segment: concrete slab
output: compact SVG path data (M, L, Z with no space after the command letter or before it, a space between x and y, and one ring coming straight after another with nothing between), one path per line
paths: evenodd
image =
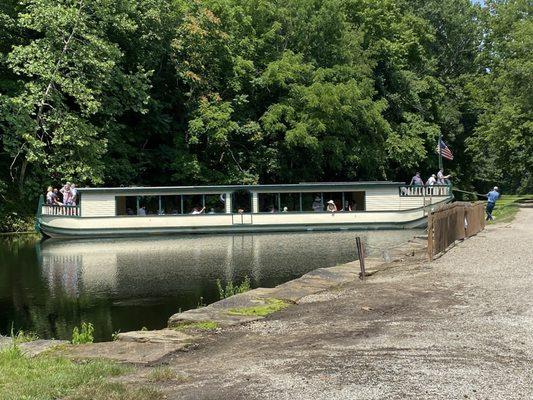
M168 323L169 327L174 327L184 323L199 322L216 322L221 327L226 327L244 324L245 323L255 321L263 318L264 317L251 316L231 315L227 313L228 309L233 307L223 308L218 308L212 305L199 309L190 310L172 315L169 319Z
M134 331L119 333L117 337L117 341L146 343L162 343L185 344L191 344L195 336L188 335L188 334L171 329L160 329L162 330L140 331Z
M49 340L39 339L34 341L19 343L18 346L21 349L22 353L30 357L33 357L44 352L54 348L58 346L68 344L69 342L65 340ZM0 350L4 349L12 345L12 340L10 337L0 336Z
M73 359L93 359L100 358L129 363L147 365L157 363L165 357L175 352L186 350L189 345L188 343L153 343L151 342L141 343L133 341L115 341L78 345L70 345L56 351L53 354L63 356Z

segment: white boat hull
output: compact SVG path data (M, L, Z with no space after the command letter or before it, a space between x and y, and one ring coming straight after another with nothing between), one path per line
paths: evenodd
M156 235L249 232L313 231L335 230L376 229L401 229L422 228L427 225L427 209L417 208L418 209L395 211L372 211L324 213L292 213L236 214L194 215L160 216L85 217L59 216L43 215L39 220L38 225L40 230L45 236L57 238L110 237L126 237Z

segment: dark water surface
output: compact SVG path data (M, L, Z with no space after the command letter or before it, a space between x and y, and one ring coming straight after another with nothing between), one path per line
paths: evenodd
M370 254L378 255L382 250L406 241L415 235L416 231L395 231L383 231L222 235L148 238L142 239L60 240L53 239L42 242L36 237L17 237L0 239L0 334L9 334L12 328L35 332L42 338L70 339L73 327L84 321L94 323L96 341L109 340L114 332L146 328L155 329L164 327L169 316L176 312L197 307L199 303L208 304L218 300L216 281L240 283L248 275L254 287L271 287L300 276L316 268L331 266L356 259L355 236L362 236Z

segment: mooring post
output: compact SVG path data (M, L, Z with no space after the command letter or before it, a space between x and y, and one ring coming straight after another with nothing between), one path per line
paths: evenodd
M356 238L356 243L358 254L359 261L360 265L360 269L361 271L359 275L359 278L363 280L365 279L365 265L364 256L365 258L364 251L364 247L360 237L358 235Z

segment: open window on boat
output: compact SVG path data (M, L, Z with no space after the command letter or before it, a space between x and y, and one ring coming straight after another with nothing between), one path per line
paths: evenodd
M138 206L137 215L157 215L160 213L159 200L160 196L150 195L152 196L138 196Z
M324 199L321 193L301 193L302 197L302 211L307 212L321 212L325 210L324 203L325 205Z
M244 212L251 212L251 193L247 190L239 190L232 193L232 211L237 214L241 209L243 213Z
M333 201L336 207L337 211L343 211L344 197L342 192L326 192L321 195L323 196L324 202L324 207L327 211L327 206L329 201Z
M286 207L286 212L290 212L301 211L300 197L300 193L280 193L279 197L280 203L280 208L279 206L280 211L284 211Z
M362 211L366 210L366 191L355 191L353 192L344 192L344 197L345 207L346 209L346 201L348 207L350 207L352 211Z
M133 215L137 215L137 210L138 206L137 201L137 196L115 196L116 206L116 216Z
M116 216L133 215L156 215L160 213L160 196L115 196L116 210Z
M160 196L161 200L161 209L160 214L167 215L178 215L183 213L181 199L181 195L164 195Z
M266 212L276 212L280 210L279 197L279 193L258 193L258 211L263 213Z
M225 196L222 194L205 194L205 205L206 209L204 213L211 214L225 213Z
M203 195L199 195L193 194L195 195L183 195L183 213L186 214L190 214L195 210L193 209L201 210L205 205L205 200Z

